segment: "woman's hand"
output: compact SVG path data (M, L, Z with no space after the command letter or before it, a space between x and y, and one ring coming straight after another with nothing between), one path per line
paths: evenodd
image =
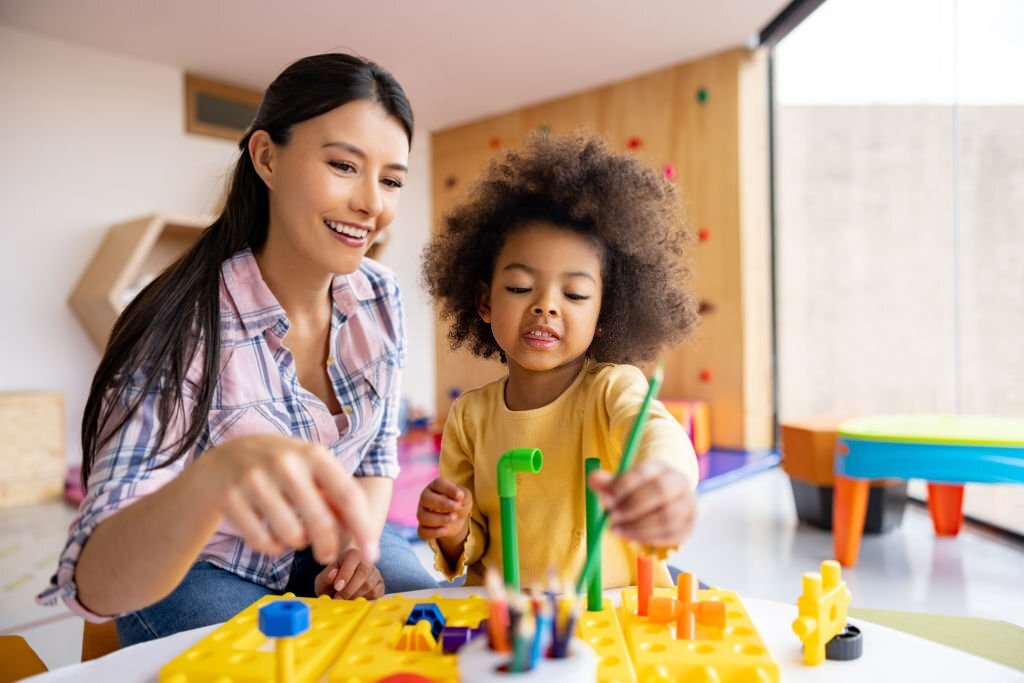
M353 547L343 552L340 559L325 567L315 579L314 587L316 596L327 595L335 599L354 599L360 597L375 599L384 595L385 586L379 570L371 563L363 560L361 553Z
M208 474L216 480L221 512L249 545L258 551L273 555L311 545L317 562L326 565L337 560L350 535L364 557L371 563L377 559L379 540L370 519L368 504L363 491L326 448L293 438L273 435L257 435L235 439L204 454L195 464L208 467Z
M664 461L651 459L637 463L616 480L610 472L602 471L591 473L589 480L590 487L601 494L604 506L610 516L611 530L621 537L656 547L676 546L686 540L692 531L697 512L696 496L686 475Z

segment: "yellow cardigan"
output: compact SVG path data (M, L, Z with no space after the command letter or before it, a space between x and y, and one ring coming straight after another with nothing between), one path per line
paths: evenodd
M549 569L554 569L563 580L576 580L586 558L585 517L585 458L600 457L602 469L615 471L648 388L646 377L635 366L595 363L588 360L572 385L550 404L533 410L511 411L505 406L504 389L507 377L461 395L453 404L443 432L440 461L441 475L471 490L474 498L470 528L463 553L454 566L449 566L434 540L430 544L435 553L435 566L451 580L468 569L466 585L482 585L485 568L502 569L501 517L497 485L497 462L501 455L514 448L540 448L544 464L538 474L518 473L516 503L521 585L525 588L546 589ZM653 401L636 460L654 458L663 459L686 474L694 487L699 476L695 452L684 430L659 401ZM602 552L602 581L605 588L636 584L635 549L610 533L605 533ZM655 585L672 586L664 562L655 562Z

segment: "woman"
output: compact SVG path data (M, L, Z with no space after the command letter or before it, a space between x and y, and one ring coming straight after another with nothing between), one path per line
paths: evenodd
M407 166L413 126L412 110L398 81L376 64L345 54L327 54L302 59L284 70L267 90L252 127L243 138L224 210L195 245L137 296L118 321L93 382L82 422L83 480L87 490L50 588L39 599L51 603L59 596L88 619L116 616L120 641L125 645L224 620L264 595L289 590L305 595L326 593L346 598L436 586L404 542L385 531L380 562L374 565L397 469L396 454L399 372L405 353L403 314L395 274L362 256L394 217Z

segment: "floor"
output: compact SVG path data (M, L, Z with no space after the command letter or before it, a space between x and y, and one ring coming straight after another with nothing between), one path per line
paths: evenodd
M1024 544L969 524L956 539L936 539L924 507L909 505L900 528L881 536L865 536L857 568L843 570L854 597L854 606L986 617L1005 620L1024 626ZM831 534L797 523L787 477L777 467L718 486L703 486L700 495L701 520L692 539L669 561L695 573L707 583L737 590L743 595L791 603L799 593L802 572L816 571L820 561L831 556ZM35 605L33 597L46 584L52 572L73 511L61 502L0 510L0 634L15 633L23 635L51 669L79 661L82 622L62 607L46 608ZM414 544L426 566L432 566L425 544Z

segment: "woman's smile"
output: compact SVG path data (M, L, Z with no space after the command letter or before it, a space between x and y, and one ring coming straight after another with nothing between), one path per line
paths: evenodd
M360 225L333 221L325 219L324 223L333 237L347 246L360 249L365 246L369 235L372 231L371 229Z

